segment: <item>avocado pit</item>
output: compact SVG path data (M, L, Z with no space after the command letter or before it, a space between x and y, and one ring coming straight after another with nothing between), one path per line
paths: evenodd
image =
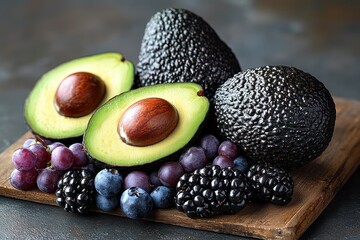
M118 133L122 141L128 145L139 146L148 146L159 142L166 138L176 128L179 119L178 112L172 104L161 98L146 98L136 102L126 109L119 121L118 128Z
M55 96L54 102L54 106L57 112L61 115L68 117L81 117L93 112L103 99L105 95L106 90L105 83L97 76L91 73L87 72L78 72L70 75L63 79L56 91Z

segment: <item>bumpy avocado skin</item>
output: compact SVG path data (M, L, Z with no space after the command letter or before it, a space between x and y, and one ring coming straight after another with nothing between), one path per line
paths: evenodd
M213 96L218 86L241 70L239 63L231 49L223 42L212 28L202 18L187 10L180 9L169 8L155 14L147 24L141 46L137 68L138 78L136 85L145 86L163 83L182 82L193 82L201 84L205 91L206 96L210 98Z
M329 92L321 82L311 75L293 67L281 66L267 66L247 70L237 74L228 80L217 90L213 100L217 129L222 136L235 142L253 162L265 162L292 169L302 166L318 157L327 147L333 135L336 115L335 104Z

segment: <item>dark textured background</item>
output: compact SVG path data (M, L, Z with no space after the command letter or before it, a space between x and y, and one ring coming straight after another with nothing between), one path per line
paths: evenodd
M24 1L2 1L0 9L0 151L4 150L27 130L22 117L24 100L31 89L42 74L65 61L83 56L106 51L119 51L136 64L143 32L147 22L154 13L167 7L180 7L188 9L203 17L232 49L236 55L243 69L260 66L281 64L294 66L310 73L323 82L333 95L360 100L360 1L313 1L309 0L297 1L252 1L248 0L204 1L145 1L110 1L69 1ZM66 213L60 208L0 197L0 239L197 239L239 239L234 236L219 234L148 222L138 221L105 215L79 216ZM360 173L358 169L349 181L302 238L308 239L360 239L360 233Z

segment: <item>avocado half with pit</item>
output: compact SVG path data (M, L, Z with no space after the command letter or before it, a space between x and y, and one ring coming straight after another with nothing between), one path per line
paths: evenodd
M24 114L26 123L34 134L44 138L65 142L69 142L81 140L89 120L93 112L100 106L116 95L131 89L134 79L134 67L132 63L124 58L124 56L118 53L108 52L80 58L64 63L44 74L34 87L27 98L25 104Z
M170 84L162 84L144 87L129 91L121 94L113 98L96 110L90 120L83 139L83 144L88 155L98 166L104 166L122 169L129 169L138 168L149 169L167 160L171 160L178 153L198 136L202 128L206 121L209 110L209 101L204 95L204 91L200 85L193 83L172 83Z

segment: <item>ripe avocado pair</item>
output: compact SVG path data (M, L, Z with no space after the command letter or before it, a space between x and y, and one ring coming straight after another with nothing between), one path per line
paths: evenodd
M83 143L90 157L99 162L116 167L130 167L154 164L178 152L199 134L208 117L216 123L216 130L222 137L232 140L253 161L265 161L292 168L301 166L319 156L325 149L331 140L335 121L335 106L330 94L323 84L312 76L298 69L283 66L252 69L242 72L239 63L231 50L202 18L186 10L170 8L155 14L150 20L146 27L140 51L135 85L142 87L131 91L134 79L134 66L120 55L113 53L101 54L77 60L64 64L44 75L31 93L25 104L25 119L34 133L47 138L58 139L74 138L83 136ZM96 102L83 113L78 113L83 107L66 106L65 95L60 89L68 75L79 73L91 73L97 77L84 77L95 82L95 87L85 91L93 93L87 102Z
M48 139L65 142L83 141L89 156L106 164L124 167L150 164L175 152L186 145L196 134L202 125L207 115L209 107L209 101L203 94L203 90L200 85L193 83L177 83L156 85L129 91L133 85L134 75L134 68L131 62L124 59L122 55L115 53L105 53L74 60L63 64L45 74L38 82L28 97L25 104L25 120L34 134ZM94 85L95 90L91 91L87 85ZM96 105L92 104L96 98ZM69 106L66 106L66 102L70 102ZM88 109L85 113L82 109ZM62 88L66 88L65 92Z

